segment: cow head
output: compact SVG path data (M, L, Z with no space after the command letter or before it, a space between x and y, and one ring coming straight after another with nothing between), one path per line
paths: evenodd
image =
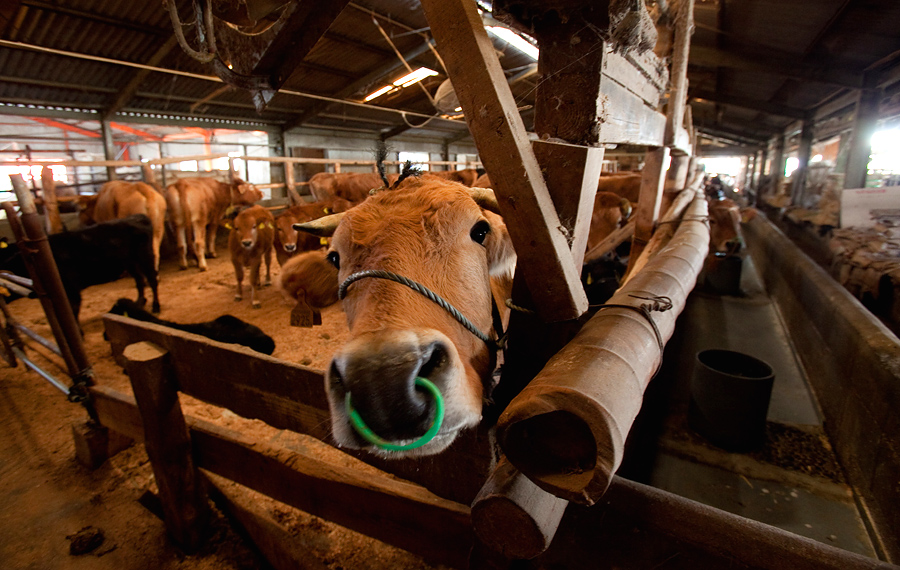
M92 195L79 196L78 199L79 220L82 226L88 226L96 223L94 216L94 212L98 198L97 194Z
M351 426L345 404L349 392L355 411L380 438L401 443L417 440L432 425L435 412L434 399L417 387L416 377L426 378L440 390L447 410L439 432L431 441L416 450L387 452L393 457L436 454L450 445L461 431L480 422L485 384L490 377L494 362L493 349L460 324L446 310L408 287L392 281L365 277L348 285L343 302L350 330L350 339L334 356L325 377L335 439L339 445L357 448L368 446ZM492 326L491 277L511 274L515 259L512 244L501 217L478 206L469 187L431 177L407 180L398 189L380 192L344 214L335 228L327 257L339 270L339 283L363 270L385 270L421 283L454 305L481 331L488 332ZM326 220L299 226L304 229Z
M272 220L258 215L260 213L253 208L245 210L237 215L232 221L227 223L226 227L230 227L232 234L231 238L232 242L248 250L252 249L256 244L258 240L260 232L266 229L272 230L274 225Z
M252 184L245 182L239 178L235 178L231 186L231 199L234 204L253 204L263 198L262 192Z
M737 255L740 251L743 244L740 227L741 219L740 209L731 199L714 200L709 203L710 245L711 253L720 256Z

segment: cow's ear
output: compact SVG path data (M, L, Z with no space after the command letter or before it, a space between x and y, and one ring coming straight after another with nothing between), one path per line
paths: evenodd
M516 261L516 256L511 239L502 217L488 210L482 210L483 214L491 226L491 230L486 236L483 244L487 252L488 266L491 275L512 277Z

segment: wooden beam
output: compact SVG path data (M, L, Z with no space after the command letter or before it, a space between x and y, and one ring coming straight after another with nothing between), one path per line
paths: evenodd
M665 179L665 166L669 151L668 147L660 147L647 151L642 173L641 190L636 215L635 233L630 252L630 261L629 265L633 265L650 239L656 227L656 222L659 216Z
M675 25L673 47L673 58L670 77L671 87L669 98L665 141L670 147L676 144L676 136L683 127L684 113L687 95L687 75L691 36L693 29L693 14L694 0L682 0L678 5L678 12L675 18Z
M113 161L117 158L111 126L109 120L100 120L101 134L101 138L103 145L105 158L109 161ZM111 165L107 167L108 180L112 181L117 179L116 167Z
M130 80L121 88L113 101L102 113L103 119L107 120L123 108L133 97L140 86L151 72L147 69L138 69L133 74ZM151 56L145 64L151 66L158 66L177 43L175 35L170 35Z
M62 232L64 228L59 211L56 191L51 168L48 166L44 166L41 171L42 196L44 204L47 233L47 235Z
M797 119L802 119L807 115L805 110L776 103L741 96L737 96L706 90L692 89L689 96L693 99L701 99L725 105L739 107L753 110L775 115Z
M235 431L220 427L196 418L186 417L196 466L268 495L274 499L416 554L433 563L444 564L454 568L463 568L472 542L472 534L469 510L465 505L438 497L422 487L385 474L361 471L352 458L342 457L336 449L333 455L286 448L255 440ZM102 425L139 441L145 440L140 416L134 398L103 386L90 387Z
M798 55L773 49L755 50L751 53L744 54L695 44L691 46L690 63L695 66L733 69L771 75L776 75L807 82L814 82L849 88L861 88L863 84L863 69L854 69L832 65L814 65L798 62Z
M517 269L523 273L541 318L548 322L574 319L584 313L589 304L580 281L580 271L574 264L567 239L554 206L493 45L485 30L475 4L464 0L425 0L422 4L451 80L455 88L483 163L492 176L492 183L519 259Z

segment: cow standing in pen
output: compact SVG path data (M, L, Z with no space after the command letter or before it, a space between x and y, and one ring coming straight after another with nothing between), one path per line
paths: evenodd
M230 185L208 177L182 178L167 188L166 196L169 212L176 234L181 269L187 269L187 245L190 240L201 271L207 271L206 257L216 258L215 244L218 225L229 206L251 205L262 198L262 193L254 186L236 178Z
M150 219L153 231L152 238L152 247L155 271L159 272L160 248L165 231L164 227L167 205L165 198L150 185L142 182L111 181L104 184L96 195L79 197L79 218L82 226L89 226L99 222L105 222L138 214L144 214Z
M243 297L243 290L244 268L249 269L250 277L251 304L253 308L260 308L261 304L257 297L257 290L260 285L260 269L264 258L266 266L265 286L271 284L271 261L275 230L274 219L271 213L265 208L261 206L251 206L238 214L226 227L230 227L229 245L232 263L234 267L237 285L235 301L241 301Z

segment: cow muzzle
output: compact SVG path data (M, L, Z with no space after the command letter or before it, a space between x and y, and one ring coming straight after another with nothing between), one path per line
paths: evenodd
M248 249L252 248L253 244L253 240L247 239L245 239L241 241L242 246L247 249Z
M284 250L288 252L294 252L297 248L296 244L294 243L290 243L288 244L284 244Z
M476 424L480 419L480 399L466 397L465 390L467 379L456 349L450 340L438 331L426 330L381 330L360 335L350 341L333 359L326 376L334 437L339 445L354 448L364 448L394 457L435 454L449 446L462 428ZM352 404L352 409L377 438L392 445L388 446L370 444L350 418L348 399ZM441 399L444 403L444 418L435 436L409 449L435 426ZM423 378L432 383L441 396L430 393L417 378Z

